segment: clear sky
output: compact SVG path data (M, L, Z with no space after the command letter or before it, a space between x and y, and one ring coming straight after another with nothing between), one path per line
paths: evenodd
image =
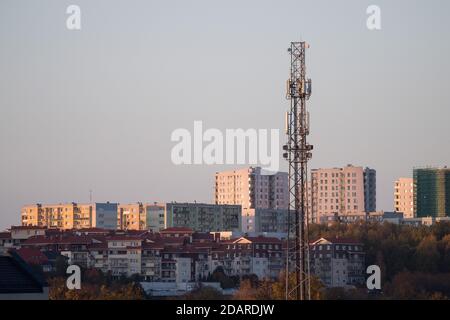
M95 201L196 201L213 202L214 172L231 166L174 166L171 161L171 132L177 128L193 129L193 120L202 120L205 128L284 128L284 113L288 108L284 91L289 69L289 57L286 50L290 41L305 40L312 44L307 57L308 76L313 79L313 93L309 105L311 113L311 142L315 147L310 167L332 167L350 164L373 167L377 170L378 190L378 209L393 210L393 181L399 176L412 176L412 167L424 165L450 165L450 91L448 87L450 70L450 2L446 0L418 1L409 0L287 1L182 0L174 1L0 0L0 230L19 223L20 206L30 203L87 202L92 188ZM66 7L71 4L80 5L82 15L82 31L69 31L66 27ZM366 27L366 9L371 3L381 7L382 31L369 31Z

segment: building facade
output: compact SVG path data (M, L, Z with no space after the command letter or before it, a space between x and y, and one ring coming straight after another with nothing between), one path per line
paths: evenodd
M268 173L264 173L260 167L250 167L243 169L219 172L215 174L215 203L220 204L241 205L242 209L242 231L254 231L257 225L261 224L258 220L260 216L265 216L261 210L273 210L269 212L282 212L288 209L289 203L288 174L284 172Z
M118 216L117 216L119 228L123 230L150 230L156 232L166 228L165 215L166 217L166 204L157 203L149 204L139 202L132 204L120 204L118 207Z
M376 210L376 169L366 168L364 170L364 198L365 212L375 212Z
M27 205L21 208L21 216L22 226L34 226L64 229L75 229L90 228L94 227L106 229L117 229L117 203L102 203L80 204L74 203L44 205L44 204Z
M414 190L413 186L414 184L412 178L400 178L394 182L394 212L402 212L404 218L414 218Z
M166 221L166 206L167 205L163 204L153 203L155 204L147 204L145 208L146 214L145 224L146 230L150 230L154 232L158 232L163 229L167 228Z
M237 231L241 230L241 205L224 205L195 203L167 203L165 211L165 220L167 228L174 227L187 227L199 232L230 231Z
M242 225L242 232L247 233L287 233L287 227L288 209L247 209L243 210Z
M320 278L326 287L339 287L358 286L365 283L365 255L362 244L349 239L329 239L321 238L312 243L310 246L311 272L315 275Z
M140 202L137 203L129 204L119 204L118 207L117 217L119 229L126 230L145 230L146 213L146 209L144 204Z
M417 217L441 217L450 216L450 168L445 167L443 168L416 168L413 170L414 196L414 211Z
M287 209L289 203L288 180L288 174L284 172L278 172L270 174L263 172L260 167L250 167L245 169L217 172L215 176L215 203L220 204L241 205L243 209L253 209L257 208L274 209Z
M311 184L308 193L310 220L319 224L322 216L332 216L336 214L343 216L350 215L363 215L367 212L376 211L376 173L374 169L353 166L349 165L343 168L311 169Z

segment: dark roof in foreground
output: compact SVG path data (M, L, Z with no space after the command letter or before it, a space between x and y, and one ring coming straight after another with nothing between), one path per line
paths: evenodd
M31 269L16 253L12 252L8 255L0 256L0 293L43 293L43 287L48 286L41 276Z

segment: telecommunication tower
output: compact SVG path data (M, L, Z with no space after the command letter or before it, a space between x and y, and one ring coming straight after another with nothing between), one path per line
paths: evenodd
M306 50L310 46L305 42L292 42L288 50L291 59L290 70L290 77L287 81L287 88L286 97L290 102L290 109L286 114L286 133L288 137L287 144L283 146L283 156L289 162L289 188L288 235L286 243L286 290L285 294L287 300L309 300L311 295L310 290L309 240L308 233L308 195L307 164L312 155L313 146L307 143L307 137L309 133L309 114L306 108L306 102L311 95L311 79L306 79L305 54Z

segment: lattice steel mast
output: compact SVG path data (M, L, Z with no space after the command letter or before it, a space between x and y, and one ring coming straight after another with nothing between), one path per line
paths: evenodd
M307 172L307 162L311 158L313 146L307 143L307 137L309 133L309 114L306 109L306 102L311 94L311 79L306 79L305 52L309 45L305 42L292 42L288 50L291 58L290 77L287 82L286 98L290 100L290 110L286 115L286 132L288 136L288 143L282 147L285 152L283 156L289 161L289 188L290 194L288 220L288 233L286 249L286 299L305 300L310 300L310 280L308 223L309 218L307 197L308 193Z

